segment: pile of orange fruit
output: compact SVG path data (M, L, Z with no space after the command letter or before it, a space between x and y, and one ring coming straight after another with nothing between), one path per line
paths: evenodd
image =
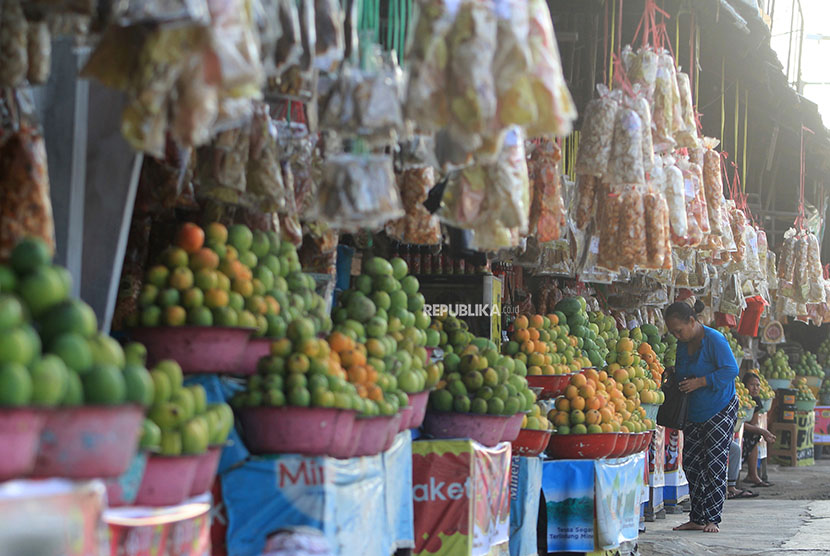
M514 331L510 340L503 347L503 352L525 363L528 369L528 375L557 375L573 373L585 367L591 367L591 362L578 346L578 338L568 334L568 329L560 326L557 314L538 315L519 315L514 324Z
M389 381L387 374L381 375L372 365L367 362L367 345L357 342L341 332L335 331L328 338L328 344L330 348L329 356L333 365L340 369L343 378L355 386L358 394L361 398L379 402L384 399L384 389L380 383Z
M556 429L556 434L572 434L626 432L640 432L653 428L653 423L646 418L646 412L640 405L640 399L635 384L622 372L615 373L619 380L604 370L586 369L572 377L563 395L556 399L553 409L547 414Z

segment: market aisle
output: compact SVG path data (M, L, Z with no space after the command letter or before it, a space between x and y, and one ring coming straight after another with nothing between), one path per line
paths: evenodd
M797 554L830 555L827 540L830 536L830 500L807 500L810 491L817 498L827 498L830 493L830 462L819 460L816 466L804 468L773 468L769 470L769 479L775 487L755 489L762 494L759 498L727 501L720 534L706 535L696 532L674 533L671 528L687 520L688 514L668 515L666 519L646 524L646 532L640 536L640 551L642 556L740 556L760 554L773 555Z

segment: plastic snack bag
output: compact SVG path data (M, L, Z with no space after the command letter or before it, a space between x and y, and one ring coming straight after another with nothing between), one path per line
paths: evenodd
M685 246L690 243L687 219L685 185L683 173L674 163L673 158L666 158L665 183L664 193L669 209L672 244L678 246Z
M674 60L668 52L665 51L659 55L658 65L666 69L669 74L670 84L672 96L672 114L671 129L672 135L676 141L675 134L683 128L682 109L680 90L677 75L677 69L675 65Z
M494 219L502 223L506 228L516 228L520 234L526 234L529 226L530 198L530 186L524 140L519 128L513 128L505 137L503 147L496 163L485 166L488 176L488 188L486 196L484 209L487 221Z
M826 301L822 266L820 256L820 248L816 236L812 233L807 233L808 251L807 255L808 261L808 291L806 298L808 303L823 303Z
M671 67L666 67L661 63L657 68L653 98L653 112L652 116L653 126L653 143L656 152L669 152L674 149L675 143L673 136L673 112L674 108L672 78Z
M780 296L785 297L792 298L795 293L794 280L795 282L796 256L796 247L797 239L795 230L791 229L785 233L784 243L782 247L781 256L777 274L778 282L778 291Z
M744 278L755 280L759 280L763 278L763 274L761 268L759 254L757 233L753 226L745 226L745 233L746 253L744 258L743 273Z
M609 160L607 180L613 185L623 184L634 185L645 185L645 176L643 166L642 142L643 124L636 112L628 108L622 108L617 111L611 155Z
M746 242L745 229L747 225L746 218L744 212L731 206L730 221L731 230L736 245L736 249L731 256L732 260L736 263L741 263L746 255Z
M280 157L277 126L270 116L267 105L259 103L255 107L251 127L249 146L249 153L246 169L246 192L248 197L255 202L258 208L264 212L277 212L283 209L285 205L286 192L282 177L282 171L280 167Z
M622 195L611 191L603 185L602 191L598 193L597 198L599 206L597 216L598 238L597 265L610 271L617 271L621 265L622 254L620 247L620 241L622 234L623 224L622 220L626 217L623 212ZM593 238L588 246L589 250L595 250Z
M54 230L45 144L41 133L25 124L18 130L4 136L0 133L0 215L0 261L7 261L13 248L25 237L36 237L43 240L53 251L54 247Z
M437 217L429 213L423 204L427 199L429 192L435 184L435 174L433 168L429 166L407 168L397 175L397 182L405 213L401 219L389 222L386 226L387 235L403 243L423 245L436 245L441 243L441 228Z
M459 171L451 173L442 200L442 206L438 217L446 223L459 228L471 228L479 221L487 191L487 171L480 165L474 165Z
M633 271L640 267L645 268L648 262L646 238L646 221L643 195L638 189L631 187L621 195L621 201L618 208L619 212L619 234L618 241L619 257L618 261L621 266Z
M794 255L795 263L793 284L795 293L794 298L800 302L805 302L809 291L809 243L806 232L801 232L797 237Z
M0 6L0 61L0 87L17 87L23 84L27 74L29 64L28 55L28 26L20 0L5 0Z
M145 24L207 25L210 21L210 14L208 8L209 1L203 0L123 0L114 4L114 12L112 16L119 26L124 27Z
M269 49L265 54L267 74L269 78L278 78L290 67L298 63L303 52L301 36L299 8L294 0L270 0L264 8L267 14L276 13L277 20L275 26L278 31L278 37L274 45L268 45ZM268 5L273 2L273 6Z
M632 107L640 118L642 124L641 128L642 132L642 156L644 172L647 174L653 171L655 163L654 151L652 133L651 109L647 99L641 96L637 96L631 100Z
M580 143L577 155L576 172L579 175L605 176L608 172L614 136L616 117L619 104L604 86L598 86L600 98L591 100L586 107L580 138Z
M622 58L625 71L630 82L633 85L639 84L643 89L647 98L652 98L654 93L658 66L658 56L651 47L641 48L635 54L629 44L623 50Z
M765 231L761 229L757 229L756 231L758 250L759 265L763 274L762 280L766 280L766 274L768 266L768 260L769 250L767 238Z
M214 126L219 113L219 87L206 81L204 68L205 56L200 53L191 56L184 67L175 87L176 95L172 108L171 134L181 145L194 147L202 145L208 142L214 130Z
M702 171L701 167L696 164L689 164L693 188L695 195L693 205L694 214L701 232L705 236L711 233L711 229L708 214L707 202L704 188Z
M679 88L681 113L681 127L675 131L674 136L678 148L697 148L699 143L695 118L695 109L692 95L689 75L678 71L677 76L677 80Z
M324 166L322 182L308 218L326 221L335 229L357 230L363 228L374 228L380 226L389 220L399 218L404 215L393 171L391 158L383 155L338 154L328 157Z
M671 251L669 239L669 210L665 198L661 193L649 192L644 195L643 200L644 204L646 243L646 250L647 254L645 268L658 269L671 268Z
M581 175L577 177L576 190L574 197L575 215L574 222L577 229L584 230L590 223L594 216L594 211L598 192L601 188L601 179L593 175Z
M548 5L545 0L528 0L527 7L530 17L529 41L532 59L531 84L538 113L537 118L527 127L528 135L533 136L551 134L563 137L571 132L573 123L577 117L577 111L563 74L559 50Z
M250 151L250 126L244 126L218 133L210 144L199 149L197 155L198 164L197 171L197 180L199 187L197 191L199 195L227 203L237 204L241 201L246 189L246 167Z
M686 212L688 246L698 246L704 239L704 235L701 229L698 216L700 212L696 202L698 198L697 193L696 184L688 161L680 160L677 166L682 172L684 184L684 193Z
M28 60L27 79L30 84L44 84L48 80L51 64L51 36L48 25L45 21L37 22L30 21L28 24L27 43L27 54Z
M501 0L496 7L495 11L497 18L497 42L499 46L495 53L493 64L493 71L498 99L498 117L493 123L495 131L513 125L528 126L539 117L531 83L532 60L529 42L530 19L526 0Z
M716 139L707 137L702 141L705 148L703 156L704 161L703 168L703 182L711 231L711 235L723 236L725 224L722 219L722 207L725 201L723 191L721 159L720 154L713 149L720 142Z
M315 0L316 57L315 62L317 68L326 72L334 71L339 64L343 61L345 48L344 25L344 13L338 0Z
M531 185L532 195L530 218L530 226L531 234L535 236L541 244L560 239L566 231L566 213L562 193L562 188L559 164L561 157L561 152L557 145L551 141L545 140L536 146L529 158L528 171Z

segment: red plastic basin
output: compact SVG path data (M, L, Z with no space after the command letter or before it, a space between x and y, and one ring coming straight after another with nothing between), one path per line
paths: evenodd
M270 347L274 340L267 338L250 338L234 374L245 375L251 375L256 374L259 360L264 357L270 355Z
M88 406L60 409L48 412L45 424L40 436L40 444L32 476L37 478L56 477L79 479L118 477L126 471L137 450L137 446L144 414L144 409L136 405L119 406Z
M391 417L383 416L363 418L358 418L355 422L358 428L359 433L356 437L354 448L350 455L352 457L358 457L375 455L387 450L390 448L399 429L400 423L400 414Z
M214 481L218 467L223 447L221 446L210 446L207 452L198 456L198 461L192 484L189 493L190 496L194 496L199 495L210 490Z
M170 457L166 456L152 455L148 459L144 475L135 502L136 506L169 506L178 504L184 501L190 493L201 456L195 455Z
M40 436L46 420L46 413L33 409L10 409L0 409L0 482L27 475L34 467Z
M241 361L249 341L252 328L183 326L171 327L134 328L129 332L133 339L144 344L147 349L149 362L152 365L163 359L174 359L179 363L185 373L237 373Z
M597 433L593 434L583 434L551 435L546 452L552 459L596 459L608 457L614 452L617 439L616 433Z
M430 410L426 412L423 424L424 431L435 438L452 439L472 439L483 445L490 447L496 446L504 436L504 430L510 417L465 413L439 412Z
M400 418L399 432L410 429L410 424L414 413L414 409L411 405L407 405L407 406L400 410L401 420Z
M517 437L512 443L512 449L514 454L527 457L532 457L540 455L546 448L551 436L551 431L542 431L526 429L521 429Z
M419 428L423 423L427 407L429 396L431 389L413 394L407 394L409 400L409 404L413 409L413 413L407 428Z
M292 453L308 455L332 455L339 442L351 437L356 412L330 408L282 407L257 407L243 409L239 411L246 446L251 453L260 454Z
M617 440L614 449L610 455L609 453L609 457L616 458L625 456L628 452L629 446L629 435L626 433L613 433L617 435Z
M529 386L542 388L542 392L538 399L548 399L556 397L563 394L570 381L574 373L559 375L528 375L526 378Z
M516 439L520 432L524 416L524 413L518 413L509 417L503 433L502 441L511 442Z

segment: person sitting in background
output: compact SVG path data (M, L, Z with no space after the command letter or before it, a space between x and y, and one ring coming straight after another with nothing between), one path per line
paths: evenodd
M734 439L730 445L727 474L727 500L759 497L759 494L746 489L738 489L737 484L742 462L742 454L741 445Z
M762 437L769 444L775 443L776 436L759 425L759 420L762 402L759 396L761 387L760 378L754 373L745 373L742 380L752 398L756 404L752 419L744 425L742 456L743 461L747 463L748 469L747 475L744 481L752 486L761 487L769 487L773 485L763 480L758 474L758 445Z

